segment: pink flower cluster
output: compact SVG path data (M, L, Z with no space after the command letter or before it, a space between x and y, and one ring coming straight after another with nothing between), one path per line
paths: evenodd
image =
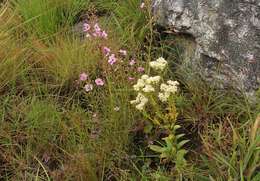
M109 47L105 46L102 49L102 51L105 57L108 57L108 62L110 65L114 65L117 61L118 60L115 54L113 53L111 53L111 49ZM127 55L127 51L123 49L120 49L118 52L121 56L126 57ZM129 61L129 65L132 67L134 67L136 63L135 59L133 58ZM137 67L137 72L141 73L144 72L145 69L142 67ZM131 81L135 80L134 77L128 77L128 80Z
M117 61L116 55L113 53L111 53L111 49L105 46L104 46L102 50L102 51L106 58L107 56L108 58L108 62L110 65L114 65ZM127 56L127 51L122 49L120 49L119 52L122 56Z
M79 81L82 82L87 82L89 80L90 82L88 75L84 72L80 74L79 77ZM84 90L87 92L89 92L93 90L94 86L94 85L90 83L86 83L84 86ZM97 87L98 86L104 86L105 83L103 79L99 78L98 78L94 81Z
M141 73L144 72L145 69L142 67L137 67L137 72ZM131 59L129 63L130 66L134 66L136 63L137 62L133 59Z
M116 63L117 59L115 56L115 54L111 54L109 57L108 62L111 66L112 65Z
M106 31L101 29L98 23L96 23L93 27L93 29L90 24L86 23L84 23L83 26L83 32L87 33L86 34L86 37L98 37L107 39L108 35Z
M140 73L144 72L145 69L143 67L139 67L138 66L137 71Z
M110 47L104 45L103 47L102 45L102 53L108 64L112 65L110 66L115 66L119 61L117 60L120 60L120 62L124 62L123 60L127 59L128 55L128 54L127 50L123 49L121 49L117 52L113 52ZM83 26L83 32L85 32L87 37L98 37L106 39L108 38L108 35L105 30L102 30L98 23L96 23L92 25L88 23L84 23ZM130 69L136 69L136 72L140 73L144 72L144 68L140 66L136 66L136 60L133 58L129 59L128 65L132 68ZM87 74L85 73L81 73L79 79L79 81L83 82L87 82L88 78ZM86 92L90 92L94 88L93 84L89 83L84 86L84 88ZM100 78L97 78L94 82L96 83L93 83L97 86L102 86L106 83ZM135 79L135 77L130 75L127 78L129 82L133 82ZM142 10L145 6L143 2L140 6ZM115 71L117 70L116 68Z

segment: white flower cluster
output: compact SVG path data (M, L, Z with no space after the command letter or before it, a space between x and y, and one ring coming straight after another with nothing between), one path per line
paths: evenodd
M142 91L147 93L152 92L156 91L155 90L153 86L151 85L156 84L158 84L161 79L161 77L159 76L150 77L147 75L143 75L139 80L138 78L137 85L136 83L133 87L135 91Z
M159 71L165 70L163 69L167 66L168 62L162 57L159 58L155 61L150 62L150 64L149 64L151 68L153 68L155 70L161 70Z
M148 97L147 99L142 93L138 93L138 94L135 100L130 101L131 104L136 104L136 109L140 110L140 111L144 109L145 106L148 101Z
M168 79L167 84L161 84L160 89L161 91L158 96L159 98L162 102L166 102L169 98L171 94L175 94L176 93L178 89L177 86L180 84L176 81L169 80Z
M145 95L145 93L149 93L154 92L156 91L155 87L157 87L160 85L160 91L158 96L160 101L165 102L169 99L170 95L175 94L177 91L177 86L180 84L176 81L168 80L166 85L165 83L159 84L162 78L159 76L151 76L151 77L145 74L141 76L141 77L133 87L136 92L138 92L136 99L131 101L130 103L136 105L136 109L141 110L143 110L145 106L148 102L148 98ZM156 70L162 70L167 66L167 62L164 58L160 57L156 61L150 62L150 67Z
M137 97L136 100L131 101L130 103L133 104L137 104L136 107L136 109L141 110L143 110L145 106L148 101L148 99L140 92L148 93L153 92L155 91L155 87L154 89L153 85L158 84L161 79L161 77L159 76L150 77L147 75L143 75L139 80L138 78L137 85L136 83L133 87L135 91L139 92Z

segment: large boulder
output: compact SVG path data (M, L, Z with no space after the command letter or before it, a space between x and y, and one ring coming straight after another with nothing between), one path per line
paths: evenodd
M188 34L194 37L196 45L193 57L190 61L194 64L200 65L200 69L196 70L200 72L208 79L222 80L223 85L235 85L240 89L244 90L248 93L252 93L259 88L260 82L260 0L154 0L153 5L155 17L157 15L157 20L160 25L169 27L178 33L184 34Z

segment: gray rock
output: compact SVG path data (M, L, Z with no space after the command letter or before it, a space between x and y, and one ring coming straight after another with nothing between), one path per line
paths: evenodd
M187 34L189 34L194 37L196 43L195 52L191 61L192 64L196 64L196 67L201 67L197 70L208 79L213 80L221 80L224 84L222 85L236 85L239 89L244 90L248 93L252 93L259 88L260 82L260 0L154 0L153 4L155 16L159 19L157 20L160 25L170 27L176 32Z

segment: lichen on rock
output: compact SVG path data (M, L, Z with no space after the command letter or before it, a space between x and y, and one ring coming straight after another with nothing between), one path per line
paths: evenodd
M202 0L153 0L154 15L157 17L157 21L160 25L172 28L175 32L184 33L193 36L196 43L195 52L193 58L190 60L192 64L200 65L200 69L197 70L207 79L221 80L224 84L222 85L236 85L240 90L244 90L248 93L252 93L259 88L260 82L260 0L236 0L232 1L228 0L212 0L208 1Z

